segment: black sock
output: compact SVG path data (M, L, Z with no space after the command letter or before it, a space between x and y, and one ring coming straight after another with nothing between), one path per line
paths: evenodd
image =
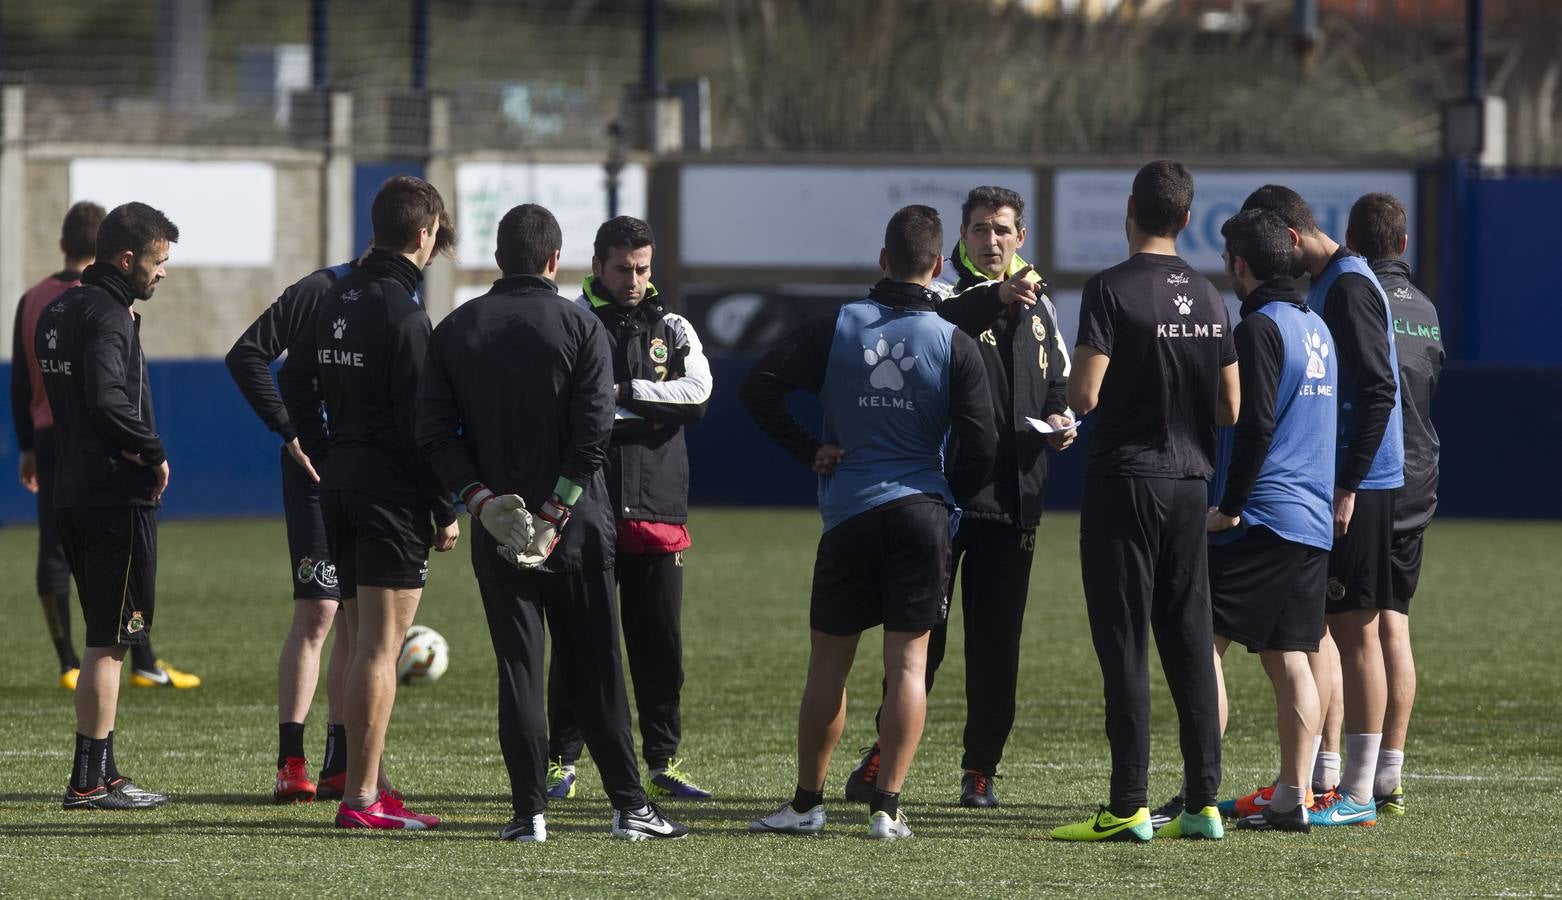
M114 750L114 736L115 732L111 731L105 740L103 756L104 763L103 768L105 783L111 783L121 777L116 765Z
M328 723L325 754L320 774L322 778L344 773L346 764L346 740L345 725L341 723Z
M898 806L899 792L888 792L876 789L870 802L870 813L884 812L894 819L898 813Z
M296 722L279 723L279 744L277 769L281 769L289 757L303 758L305 754L304 745L304 736L305 724Z
M71 779L71 787L81 793L89 792L104 783L103 768L106 740L92 739L79 733L76 738Z
M49 632L56 651L61 671L80 668L80 660L73 648L70 635L70 596L68 592L63 594L41 596L40 598Z
M804 813L822 804L824 797L823 791L808 791L798 785L791 804L793 810L799 813Z
M134 669L146 672L155 673L159 671L155 655L149 641L143 643L131 644L131 650L132 664Z

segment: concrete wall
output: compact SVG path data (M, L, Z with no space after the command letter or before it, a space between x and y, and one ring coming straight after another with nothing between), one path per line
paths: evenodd
M176 244L166 280L160 285L154 299L137 307L145 316L142 341L150 357L220 357L259 311L274 299L280 289L323 263L324 231L322 209L323 172L321 155L302 151L275 151L239 154L206 148L94 147L90 149L42 146L29 151L25 169L25 245L23 251L24 288L60 269L59 227L71 199L69 177L71 160L87 156L203 160L243 158L271 163L275 173L275 249L270 266L233 268L181 266ZM7 297L3 306L5 325L4 354L9 356L15 298ZM158 206L158 186L148 185L137 195ZM245 216L245 209L234 209L232 215Z

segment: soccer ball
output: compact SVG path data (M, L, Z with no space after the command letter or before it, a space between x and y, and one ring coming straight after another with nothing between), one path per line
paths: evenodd
M397 662L397 677L401 684L429 684L439 679L449 665L449 648L447 642L438 632L426 626L414 625L407 632Z

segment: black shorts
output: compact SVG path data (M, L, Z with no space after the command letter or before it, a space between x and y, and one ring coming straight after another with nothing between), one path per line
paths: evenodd
M282 491L284 514L294 598L302 600L339 600L337 570L331 554L321 507L318 487L284 447L281 452Z
M837 636L852 635L882 624L887 631L928 632L947 618L950 547L949 511L942 499L928 495L916 495L862 512L823 534L819 542L812 588L810 624L814 630Z
M1412 531L1395 534L1391 552L1393 582L1392 603L1381 608L1408 615L1410 604L1418 586L1423 561L1424 527Z
M1347 533L1336 538L1329 556L1329 575L1326 592L1326 612L1331 615L1361 609L1394 609L1393 576L1391 560L1396 490L1359 490L1356 495L1354 509Z
M1235 541L1209 546L1209 574L1214 632L1256 652L1265 650L1316 652L1324 631L1324 593L1327 585L1328 551L1287 540L1266 527L1256 525Z
M337 578L345 596L354 597L358 586L401 589L420 589L426 583L428 554L433 542L433 523L428 511L410 509L390 501L355 491L321 491L320 501L331 557L335 562Z
M157 537L157 510L150 506L78 507L58 509L58 527L75 582L86 629L85 646L95 648L148 643L151 631L155 604Z

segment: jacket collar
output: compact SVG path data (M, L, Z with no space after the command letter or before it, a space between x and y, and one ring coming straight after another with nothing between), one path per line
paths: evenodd
M558 285L552 280L539 274L519 274L505 276L495 282L492 291L494 293L510 293L544 291L553 294L558 294Z
M665 310L659 298L659 294L654 284L648 282L646 290L639 304L632 308L625 308L620 306L610 298L601 293L595 276L589 275L583 281L582 290L592 309L597 312L615 312L625 317L636 315L649 318L661 317Z
M362 259L361 268L374 273L376 277L387 275L403 285L409 294L415 293L424 273L413 262L401 254L375 247Z
M120 303L128 308L135 302L134 292L129 282L117 268L108 264L95 262L82 273L82 279L84 283L95 285L105 290Z
M964 241L960 240L949 258L957 273L957 287L962 290L994 279L976 267L970 259ZM1029 264L1016 252L1012 258L1002 277L1008 278Z
M1397 276L1408 281L1410 274L1410 267L1407 261L1398 256L1369 261L1370 268L1381 278L1385 276Z
M914 310L935 310L939 298L937 294L928 288L921 285L884 278L875 284L869 294L869 299L892 308Z
M1259 284L1242 302L1240 314L1244 318L1271 302L1283 302L1292 304L1304 311L1308 309L1305 296L1301 294L1292 276L1279 276Z

